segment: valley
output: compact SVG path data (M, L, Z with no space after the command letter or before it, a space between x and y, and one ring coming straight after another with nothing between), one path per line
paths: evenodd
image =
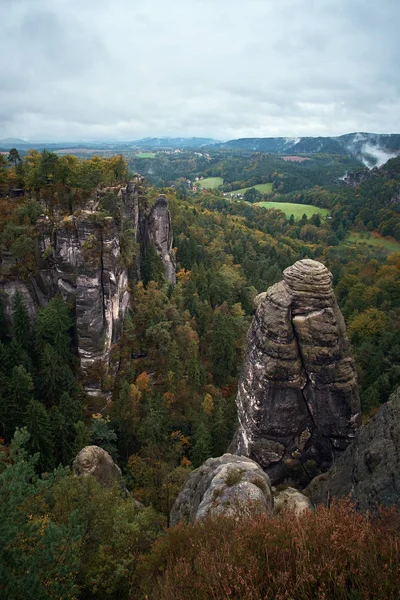
M190 597L185 578L174 575L177 563L188 569L186 544L196 541L212 556L210 528L242 536L245 517L250 546L239 546L255 565L253 522L284 534L290 545L296 537L297 522L322 531L351 522L355 532L368 527L375 563L381 555L388 564L381 529L340 499L340 490L352 490L358 503L369 509L375 500L369 490L379 488L379 504L391 506L399 474L390 432L396 432L400 361L400 215L399 210L400 158L391 159L379 169L367 170L350 156L309 155L307 162L285 161L274 155L216 148L204 151L183 146L179 148L78 156L44 150L11 151L0 160L0 483L12 490L0 507L6 530L31 536L29 553L14 543L13 532L2 558L6 565L13 547L13 569L7 580L26 584L26 560L42 577L35 590L57 585L64 597L69 586L81 597L139 600L164 594L168 585ZM37 563L42 548L36 540L36 525L51 522L46 547L61 554L56 579ZM332 558L320 564L343 571L341 539ZM370 436L376 439L375 456L383 468L367 469ZM228 558L212 557L220 572L227 572ZM322 504L333 489L338 501L330 510ZM275 570L268 580L278 594L282 588ZM363 476L360 486L350 478L355 464ZM314 553L324 541L319 534L311 540ZM259 589L251 571L244 580ZM281 554L271 541L270 559ZM334 460L342 467L334 474L329 470ZM316 574L315 559L306 568ZM355 533L352 553L360 547ZM354 445L360 427L360 448ZM389 472L391 485L382 485Z

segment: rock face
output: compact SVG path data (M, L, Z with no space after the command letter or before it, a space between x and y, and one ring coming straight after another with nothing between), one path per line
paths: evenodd
M381 408L376 415L360 429L354 441L337 461L328 473L313 480L305 492L315 504L328 502L335 497L351 496L361 510L374 510L379 505L400 507L400 387Z
M148 220L148 226L149 240L154 246L163 263L166 279L170 284L175 285L176 281L176 270L175 260L172 251L172 244L173 240L172 233L172 228L169 210L168 209L168 198L164 195L159 196L151 210Z
M371 169L366 168L355 172L351 172L347 173L343 180L346 184L352 187L357 187L363 183L371 178L375 177L379 175L379 171L378 167L375 167Z
M73 470L75 475L85 477L92 476L102 485L106 487L112 487L117 483L121 485L123 489L125 489L120 468L114 462L110 454L98 446L93 445L84 447L77 455L73 463Z
M97 213L82 211L79 216L66 217L55 230L54 241L54 254L56 270L56 283L60 293L75 305L77 339L81 365L87 392L91 395L97 395L102 382L102 377L112 369L110 354L112 345L120 339L123 319L129 300L127 270L122 260L118 231L114 219L107 216L99 223Z
M222 515L235 517L246 514L270 513L274 507L269 478L255 462L245 457L226 454L220 457L208 459L200 468L192 472L186 484L178 496L171 513L171 526L181 521L187 521L192 523L210 516Z
M313 511L313 506L309 498L294 488L288 487L274 495L274 504L275 512L278 514L283 511L290 511L296 516L300 516L305 513Z
M354 360L351 355L343 317L338 307L332 288L332 275L324 265L305 258L284 271L284 279L270 288L258 298L258 308L249 331L243 369L239 383L237 399L239 426L235 454L248 456L260 464L269 475L273 484L289 479L304 486L319 472L328 470L333 462L346 448L353 439L360 422L360 407Z
M170 283L175 284L175 265L172 253L172 229L166 196L160 196L150 212L143 194L143 178L137 176L125 186L99 190L86 203L84 208L73 215L52 220L43 218L38 220L37 227L39 232L38 269L26 282L12 277L9 256L2 257L0 288L6 299L6 314L11 313L11 299L16 290L21 292L31 313L38 307L45 306L49 299L59 292L74 307L78 350L85 389L90 396L104 398L110 390L118 364L113 352L121 337L124 317L129 301L128 278L140 278L140 247L142 243L153 244L163 263L166 277ZM140 220L147 224L143 229L139 227ZM104 207L112 216L105 217ZM139 239L141 235L146 235L146 240Z

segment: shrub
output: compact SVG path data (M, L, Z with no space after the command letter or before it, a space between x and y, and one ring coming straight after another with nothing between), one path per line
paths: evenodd
M230 598L248 600L273 599L309 600L313 598L334 600L397 599L400 582L400 514L393 510L382 511L371 518L358 513L346 499L328 508L322 505L313 513L295 519L288 511L271 519L263 516L256 520L244 519L240 521L225 518L209 519L201 524L177 526L156 542L150 555L143 557L138 573L144 597L167 600L182 598L186 600L200 600Z
M231 468L228 472L225 478L225 482L228 487L231 487L241 482L242 479L243 469L239 469Z

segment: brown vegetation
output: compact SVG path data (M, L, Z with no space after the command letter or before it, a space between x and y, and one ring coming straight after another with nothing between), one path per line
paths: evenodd
M175 600L180 597L189 600L201 600L231 598L247 600L271 599L282 600L338 599L342 600L383 599L398 598L400 581L400 513L388 509L370 517L360 514L348 500L343 500L330 507L321 506L314 512L295 519L292 512L284 512L271 519L262 516L258 521L244 519L240 522L222 518L207 521L201 524L177 526L156 542L151 554L142 559L139 574L144 596L151 599Z

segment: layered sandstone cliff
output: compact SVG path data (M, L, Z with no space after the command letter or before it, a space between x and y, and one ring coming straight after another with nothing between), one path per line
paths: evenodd
M92 396L105 395L110 391L118 363L113 351L121 337L124 317L129 301L128 279L140 279L140 246L152 243L163 264L166 278L170 283L175 284L175 266L172 250L172 228L166 196L161 196L150 212L143 194L143 178L138 176L126 185L97 191L87 202L84 209L68 216L51 219L42 217L36 225L39 233L38 242L37 270L24 280L13 276L9 256L3 257L0 287L5 296L6 311L10 316L12 297L17 290L22 294L30 311L34 313L37 307L45 306L49 299L59 292L74 310L77 345L86 393ZM147 225L142 229L139 222L143 222Z
M285 480L291 480L304 485L319 472L328 470L334 459L342 453L353 439L360 422L360 406L355 367L346 334L344 320L336 302L332 287L332 275L324 265L305 258L284 271L284 279L258 297L258 308L249 332L243 369L238 388L237 405L240 425L236 443L236 454L247 456L258 462L269 475L273 484Z

